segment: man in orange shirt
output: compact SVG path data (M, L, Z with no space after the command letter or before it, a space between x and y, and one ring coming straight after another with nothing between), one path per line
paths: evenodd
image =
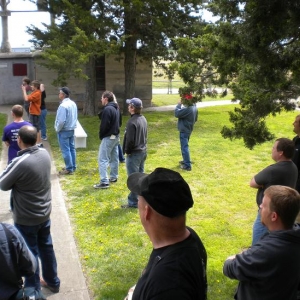
M22 88L24 100L30 102L29 110L30 116L29 115L30 121L30 123L35 127L36 127L38 135L37 136L37 143L41 143L40 124L40 120L41 108L40 110L41 104L41 99L40 82L36 80L33 80L31 84L32 93L28 95L27 94L26 87L22 85Z

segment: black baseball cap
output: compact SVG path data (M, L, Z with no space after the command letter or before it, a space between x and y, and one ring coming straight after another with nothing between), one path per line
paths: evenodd
M130 174L127 180L127 185L130 191L144 197L147 202L155 211L164 216L171 218L184 214L187 211L193 206L194 201L188 184L178 172L164 168L156 168L151 174L139 173Z

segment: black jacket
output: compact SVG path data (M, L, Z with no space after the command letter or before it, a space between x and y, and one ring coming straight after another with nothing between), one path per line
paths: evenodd
M247 250L237 255L235 259L229 259L225 261L223 269L224 275L232 279L236 279L240 281L236 292L235 299L242 300L297 300L297 288L300 282L300 229L292 230L274 231L261 238L259 242Z
M109 102L104 108L100 115L99 116L101 120L99 134L100 141L101 140L106 137L108 137L112 135L119 135L120 129L119 131L120 123L120 111L118 107L118 104L114 102Z
M146 151L147 147L147 121L145 117L143 115L139 114L133 114L127 122L124 136L123 145L123 153L130 154L134 152Z

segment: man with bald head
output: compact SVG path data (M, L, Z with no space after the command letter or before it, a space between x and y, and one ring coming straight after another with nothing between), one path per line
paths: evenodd
M128 189L138 195L138 208L141 222L153 245L153 249L146 267L136 285L131 299L136 300L141 299L145 300L149 299L163 300L167 299L178 300L185 299L196 300L194 299L202 300L206 299L207 283L206 276L207 254L202 242L195 231L186 226L186 213L193 205L193 200L189 186L179 173L169 169L162 168L158 168L150 174L136 173L129 175L127 182Z
M0 189L6 191L11 189L11 204L13 215L14 224L22 235L26 243L36 259L37 263L36 273L32 276L25 278L25 287L35 287L36 291L41 292L40 274L39 269L38 259L40 259L43 272L43 277L42 286L46 287L55 293L59 292L60 281L57 275L57 264L52 242L50 227L51 199L51 183L50 179L51 173L51 161L48 152L43 148L36 146L37 135L37 131L35 127L26 125L19 129L17 140L20 150L17 157L10 163L0 176Z

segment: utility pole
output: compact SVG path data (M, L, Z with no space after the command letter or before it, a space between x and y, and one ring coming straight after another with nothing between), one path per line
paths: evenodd
M17 11L11 11L7 10L7 5L10 4L10 0L0 0L0 6L2 10L1 9L0 14L2 25L2 40L0 52L3 53L10 53L11 51L11 47L9 42L8 31L8 17L11 16L11 12L15 13L34 12L47 12L47 6L48 8L47 0L36 0L37 10L29 10L21 11L23 10ZM51 13L51 24L54 24L55 20L55 15Z
M11 52L11 48L8 37L8 16L11 16L10 11L7 10L7 6L10 2L10 0L0 0L0 5L2 10L0 12L1 19L2 25L2 35L1 52L3 53L7 53Z

